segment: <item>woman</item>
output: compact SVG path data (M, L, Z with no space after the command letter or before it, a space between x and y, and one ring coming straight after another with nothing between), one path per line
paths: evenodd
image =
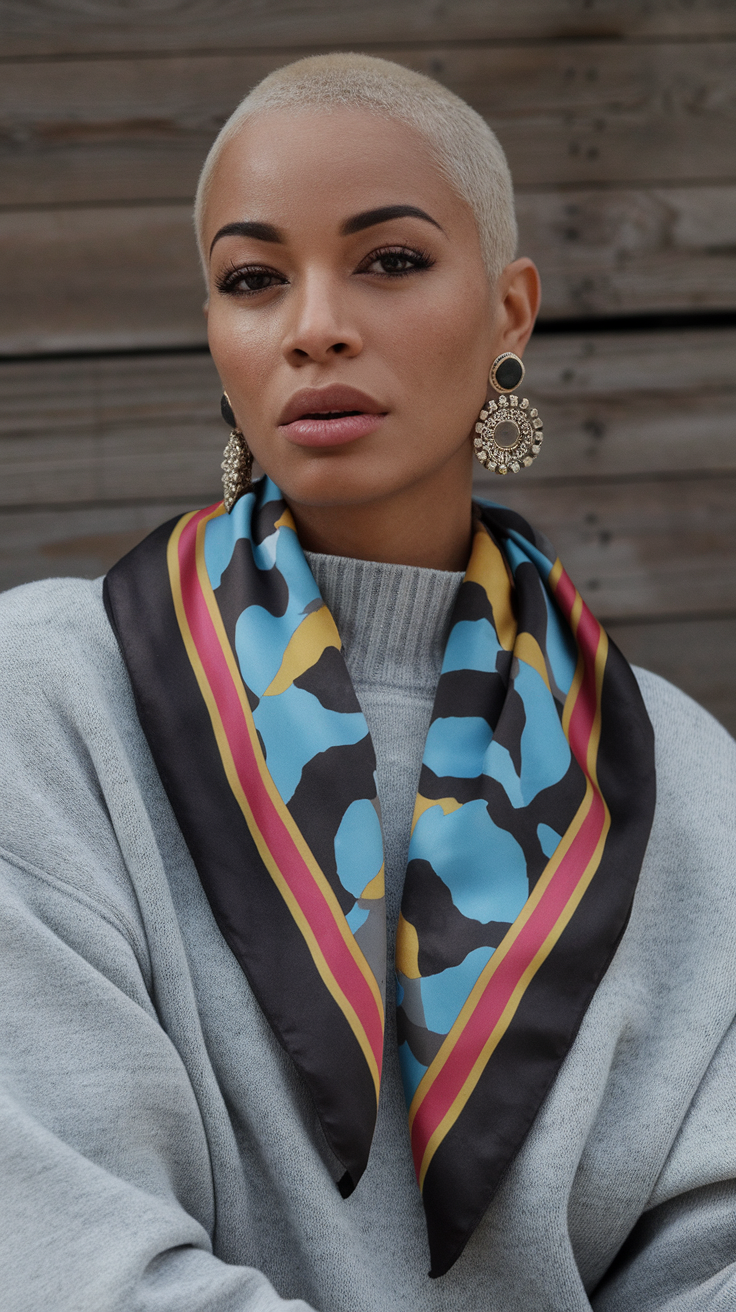
M470 502L473 452L502 472L522 468L539 451L541 426L516 389L540 294L534 265L516 258L511 184L498 142L474 112L437 84L383 61L335 54L303 61L268 77L225 126L206 161L197 198L197 232L208 284L208 334L233 432L225 458L226 502L162 526L98 583L62 579L19 589L3 598L5 1002L5 1308L355 1311L732 1308L734 1304L733 948L736 941L732 740L701 710L659 678L629 668L587 610L546 542L511 511ZM250 489L251 452L267 474Z

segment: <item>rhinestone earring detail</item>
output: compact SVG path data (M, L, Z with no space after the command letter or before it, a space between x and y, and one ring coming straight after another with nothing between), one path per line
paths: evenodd
M522 360L513 352L504 352L493 361L489 376L490 385L500 394L499 399L486 402L475 425L474 452L482 466L500 475L519 472L521 468L530 466L538 454L543 440L542 421L536 408L530 408L528 399L519 400L517 395L506 396L523 381L525 370Z
M239 498L251 489L252 481L253 456L242 433L237 426L237 422L227 393L223 393L220 406L222 417L232 430L223 454L224 456L221 466L223 473L222 480L224 494L223 498L225 509L229 513Z

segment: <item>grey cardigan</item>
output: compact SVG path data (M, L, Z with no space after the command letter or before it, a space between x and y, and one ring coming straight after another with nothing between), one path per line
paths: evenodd
M215 924L137 721L128 679L103 610L99 583L56 579L0 597L0 863L1 933L0 1306L8 1312L306 1312L619 1312L732 1312L736 1304L736 969L736 745L702 709L654 675L636 672L656 733L659 801L630 924L584 1019L579 1035L516 1160L462 1257L446 1276L430 1282L422 1209L410 1159L405 1109L391 1043L376 1135L366 1176L348 1201L340 1197L309 1100Z

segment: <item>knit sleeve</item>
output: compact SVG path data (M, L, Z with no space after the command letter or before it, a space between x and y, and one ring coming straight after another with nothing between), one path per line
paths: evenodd
M51 1306L58 1312L201 1312L309 1312L304 1302L283 1301L259 1271L219 1261L211 1250L216 1217L208 1144L197 1100L179 1055L156 1017L134 949L113 911L76 896L24 861L0 860L0 1175L2 1179L0 1241L4 1308L25 1312Z

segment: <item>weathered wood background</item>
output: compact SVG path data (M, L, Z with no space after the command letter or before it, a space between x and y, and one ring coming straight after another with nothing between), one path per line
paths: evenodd
M4 0L0 22L0 588L52 574L96 575L161 519L216 495L224 430L217 412L218 384L206 347L189 207L198 170L213 135L243 94L267 71L304 52L352 47L388 56L434 75L469 100L492 123L507 151L518 189L521 248L540 265L545 291L541 328L529 345L526 389L545 416L545 449L535 468L512 483L479 474L479 488L514 505L549 533L585 595L629 656L675 680L736 731L736 2L719 0L361 0Z

